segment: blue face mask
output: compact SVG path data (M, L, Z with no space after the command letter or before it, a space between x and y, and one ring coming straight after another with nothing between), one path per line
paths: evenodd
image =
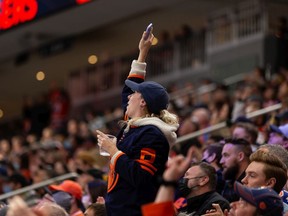
M8 193L12 191L12 189L9 185L5 184L2 186L2 189L3 193Z
M20 168L20 164L16 162L13 162L13 166L15 170L19 170Z

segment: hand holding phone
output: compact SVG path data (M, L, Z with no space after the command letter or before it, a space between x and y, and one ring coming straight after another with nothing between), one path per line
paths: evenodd
M145 33L144 41L145 40L147 40L152 30L153 26L153 25L151 22L147 27Z

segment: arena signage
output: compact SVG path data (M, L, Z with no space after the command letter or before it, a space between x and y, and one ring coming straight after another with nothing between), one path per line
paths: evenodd
M92 0L33 0L0 0L0 31L3 31L19 25L29 21L35 20L46 15L51 14L60 10L67 8L71 6L84 4Z

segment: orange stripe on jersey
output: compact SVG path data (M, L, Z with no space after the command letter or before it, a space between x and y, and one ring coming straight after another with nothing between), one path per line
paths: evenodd
M154 149L147 148L143 148L141 151L140 160L144 160L152 164L153 163L154 163L156 157L156 153Z
M143 75L135 74L131 74L127 77L130 78L139 78L144 80L144 76Z
M154 175L154 172L150 170L150 169L145 166L141 165L141 168L147 171L152 175Z
M107 191L108 193L114 189L117 184L119 178L119 174L115 173L114 175L114 170L112 170L113 174L112 173L110 174L109 172L108 182Z
M181 208L188 206L187 205L187 200L185 198L181 197L177 199L174 203L174 207L178 210Z
M143 165L152 170L155 172L157 171L157 168L156 168L151 164L145 161L141 160L135 160L138 162L142 165Z

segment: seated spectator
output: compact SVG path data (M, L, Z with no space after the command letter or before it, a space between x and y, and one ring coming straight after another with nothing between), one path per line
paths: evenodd
M62 207L55 203L51 202L43 202L41 205L37 206L39 212L43 213L46 216L69 216L68 214Z
M235 192L241 197L241 200L231 203L231 209L229 215L240 216L282 216L283 209L283 205L280 197L273 189L269 188L249 188L245 186L238 182L235 182L234 187ZM226 213L222 211L218 204L215 204L213 210L207 212L204 216L222 216L227 215L227 211Z
M62 191L57 191L52 194L52 198L54 199L55 203L62 207L67 213L70 213L71 210L73 197L69 193Z
M227 200L231 202L239 200L239 197L235 193L233 187L235 181L241 182L245 175L245 171L248 166L250 162L249 158L252 152L251 146L247 140L241 139L225 139L220 162L223 168L223 176L225 181L225 185L222 194Z
M192 121L197 123L199 127L199 130L206 128L209 126L210 126L210 122L211 114L209 110L207 108L203 107L197 107L192 111L190 119ZM198 138L203 145L208 139L208 134L204 134L200 136Z
M281 112L275 116L276 122L277 120L278 125L284 125L288 124L288 111L284 111L282 112Z
M98 197L100 196L102 197L106 197L107 191L107 183L99 179L96 179L96 180L89 182L87 185L88 194L90 199L88 200L92 203L94 203L96 202Z
M216 171L217 177L217 182L216 191L221 194L224 186L225 182L223 179L223 175L222 172L223 170L221 165L220 162L222 156L221 155L223 147L222 145L218 143L213 143L215 144L211 144L205 148L203 154L202 161L209 163L212 167L213 166Z
M50 185L49 188L53 191L63 191L68 193L71 195L72 195L71 207L70 214L74 216L84 216L83 212L84 212L85 209L81 200L82 198L82 189L80 185L80 184L71 180L65 180L59 185Z
M256 215L271 216L278 216L282 215L283 209L283 204L281 199L279 196L273 189L269 188L249 188L244 186L237 182L234 185L234 189L237 194L243 199L231 205L232 208L236 214L236 216L239 215L246 215L250 214L247 211L254 209L254 213L259 213Z
M269 138L267 142L269 144L277 144L281 145L287 149L288 149L288 124L280 126L279 127L275 125L270 125L270 129Z
M187 204L180 206L179 211L195 215L200 215L204 214L207 210L211 209L213 203L218 203L222 209L229 209L229 202L220 195L219 193L215 192L217 183L216 172L213 166L212 166L207 163L203 162L194 163L186 172L184 176L184 182L181 183L179 187L180 193L182 192L187 200Z
M25 187L29 185L29 183L25 177L22 174L18 173L14 173L10 176L9 176L6 182L6 187L10 188L10 190L9 192ZM29 205L33 205L37 203L39 199L39 197L35 190L30 190L20 195L23 200Z
M225 120L229 119L230 111L230 105L228 93L227 89L228 88L223 85L219 85L213 92L212 95L213 101L212 99L209 105L209 109L211 112L210 125L213 125L222 122L227 121Z
M287 168L285 164L275 155L271 153L263 151L260 149L253 153L250 157L250 163L245 171L245 176L241 181L245 186L250 187L263 187L261 186L268 187L274 189L278 193L280 193L286 183L287 179Z
M258 134L258 130L256 126L252 123L244 122L237 122L232 128L232 137L235 138L240 139L244 139L248 141L252 146L252 151L255 151L259 146L258 141L257 143Z
M106 211L105 204L101 203L92 203L92 204L88 206L84 214L86 216L105 216L107 215Z
M6 216L7 214L8 208L9 206L4 203L1 203L0 206L1 204L0 209L0 216Z

